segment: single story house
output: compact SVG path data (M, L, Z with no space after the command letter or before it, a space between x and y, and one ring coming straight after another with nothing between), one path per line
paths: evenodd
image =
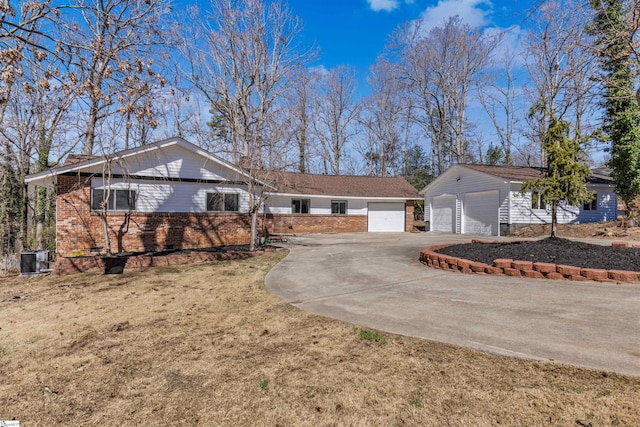
M88 255L103 252L105 243L101 207L106 198L106 216L112 251L135 252L205 247L250 243L248 174L242 169L180 138L172 138L101 157L70 155L62 166L27 176L24 181L30 185L56 188L56 253L63 257ZM404 178L386 178L351 176L331 176L288 173L265 173L257 184L268 196L260 211L260 230L264 233L309 233L387 231L410 231L413 227L413 202L422 198Z
M428 223L429 230L453 233L490 235L507 235L522 227L534 224L546 224L551 222L551 209L540 202L539 194L530 192L521 195L520 189L523 182L545 177L545 168L459 164L453 166L420 191L425 201L425 219ZM594 169L591 176L587 179L587 189L595 195L593 201L577 206L561 205L558 210L558 223L581 223L616 220L617 216L617 198L612 180L606 169Z

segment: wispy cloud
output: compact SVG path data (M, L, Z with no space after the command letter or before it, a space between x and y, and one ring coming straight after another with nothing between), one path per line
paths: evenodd
M457 15L468 25L475 27L483 27L489 24L493 5L490 0L439 0L437 5L427 8L421 15L423 22L423 28L427 30L441 25L446 22L449 18Z
M399 7L399 0L367 0L371 9L374 11L391 11Z

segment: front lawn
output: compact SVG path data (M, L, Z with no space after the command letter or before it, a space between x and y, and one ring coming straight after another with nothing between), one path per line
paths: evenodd
M247 260L197 266L166 267L141 271L127 271L122 275L80 274L66 277L0 278L0 420L19 419L24 426L83 425L228 425L232 426L277 425L436 425L635 425L640 418L640 379L598 371L491 355L457 347L374 331L300 311L266 292L263 283L265 274L285 255L278 252Z

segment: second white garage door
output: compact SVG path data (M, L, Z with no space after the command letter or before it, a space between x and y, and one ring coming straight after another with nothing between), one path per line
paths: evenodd
M436 231L452 233L456 233L456 196L446 195L448 196L438 196L433 198L431 204L431 221L430 228L432 231Z
M462 228L464 234L498 235L498 218L499 200L498 191L487 191L485 192L467 193L462 196Z
M405 232L405 204L403 203L379 202L381 203L368 203L368 232Z

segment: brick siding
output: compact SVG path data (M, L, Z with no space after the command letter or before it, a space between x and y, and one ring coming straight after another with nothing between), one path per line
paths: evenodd
M226 245L248 244L250 240L250 219L247 213L175 213L107 212L107 219L112 252L138 252L163 250L167 248L178 249L188 249ZM57 255L64 257L86 256L104 251L105 244L104 240L103 223L100 213L91 211L90 206L91 191L90 180L84 177L60 175L57 184L56 243ZM279 215L267 214L263 219L266 231L270 233L284 234L367 232L367 215L313 215L305 214ZM405 210L405 231L409 232L413 230L414 201L408 201Z
M363 215L328 215L294 214L267 214L265 218L265 225L268 232L274 234L289 234L296 233L300 234L311 233L332 233L363 232L367 232L367 217Z
M112 252L139 252L153 250L162 250L169 247L176 249L185 249L227 245L249 244L250 232L250 223L248 214L226 213L222 214L200 213L173 213L107 212L107 219ZM69 176L59 176L57 186L57 211L56 244L57 254L63 257L89 255L93 251L102 251L105 245L102 219L99 213L90 211L90 181L84 178Z

